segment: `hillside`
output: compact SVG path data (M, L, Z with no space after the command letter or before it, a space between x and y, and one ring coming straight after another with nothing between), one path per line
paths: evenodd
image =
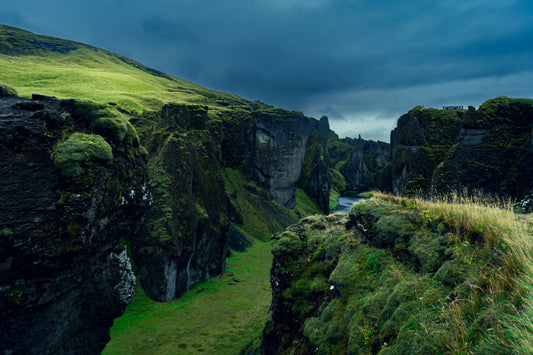
M0 83L15 87L20 96L30 97L33 92L61 98L78 98L89 99L101 104L114 103L122 111L128 114L138 114L148 110L157 110L169 102L210 105L214 110L228 110L228 106L248 102L238 96L209 90L151 68L125 57L89 45L53 37L37 35L24 30L0 24Z

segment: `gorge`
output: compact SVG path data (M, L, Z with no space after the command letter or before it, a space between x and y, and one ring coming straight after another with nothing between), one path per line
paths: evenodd
M249 248L271 248L274 261L265 256L272 284L271 310L261 338L247 348L262 353L323 352L461 351L446 342L432 343L412 324L430 325L416 316L452 325L454 299L475 299L474 288L483 288L484 296L475 300L482 315L472 321L461 308L470 334L469 349L488 350L511 325L491 319L492 294L485 298L487 289L501 289L504 309L517 308L504 314L519 317L529 313L524 295L530 294L526 265L505 273L511 286L498 283L491 265L510 269L505 248L529 233L519 220L512 239L500 239L503 230L483 219L474 225L462 225L428 202L407 196L430 197L455 192L481 190L496 197L520 200L532 194L533 100L497 97L476 108L441 110L417 106L399 118L389 143L338 137L330 128L327 116L317 119L295 112L201 88L115 54L80 43L42 36L8 26L0 26L0 134L3 184L0 191L0 309L4 331L0 337L0 349L6 353L100 353L109 340L109 329L131 300L136 290L159 302L172 303L193 288L197 294L204 292L201 281L218 279L232 286L244 283L226 267L229 254L241 258ZM349 213L326 216L338 198L372 190L388 191L353 206ZM120 75L120 80L106 81L103 90L94 90L102 77ZM442 319L433 313L435 304L448 312ZM525 241L516 253L528 254L530 243ZM174 351L187 348L186 342L174 344ZM491 327L501 333L494 335L484 332ZM261 285L255 292L271 293ZM513 349L505 341L501 349ZM413 335L416 345L406 342ZM420 305L424 314L413 311ZM480 213L491 216L492 209Z

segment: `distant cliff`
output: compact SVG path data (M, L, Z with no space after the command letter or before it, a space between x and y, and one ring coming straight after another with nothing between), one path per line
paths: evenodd
M391 132L391 150L392 154L391 167L391 182L392 192L399 194L421 193L423 195L429 192L434 169L444 158L451 146L456 143L461 127L461 121L464 114L464 110L439 110L430 108L416 107L398 119L397 127Z
M249 106L243 105L222 113L220 117L223 123L222 150L222 162L224 166L241 170L246 175L267 189L278 203L288 208L294 208L296 201L296 183L299 177L310 134L310 126L308 118L299 112L292 112L259 103L253 103Z
M353 149L349 158L346 163L341 166L340 171L345 178L348 190L359 192L374 190L388 190L381 179L385 168L390 160L390 144L382 142L377 142L360 139L349 140L353 144Z
M32 100L11 96L9 90L2 88L0 92L0 147L2 184L0 190L0 350L6 354L52 354L99 353L109 339L109 329L113 323L113 319L121 314L133 296L135 280L124 243L135 233L151 200L146 169L137 135L132 125L110 106L70 100L59 100L35 94Z
M533 125L533 99L515 99L504 97L498 97L482 104L477 111L471 106L466 113L461 131L456 144L452 147L434 172L432 186L434 192L441 193L466 188L470 190L478 190L501 197L508 197L519 199L533 192L533 137L532 133Z

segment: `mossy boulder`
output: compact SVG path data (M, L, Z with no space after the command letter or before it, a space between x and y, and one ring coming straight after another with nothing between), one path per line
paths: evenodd
M81 176L85 167L92 166L96 164L110 164L113 159L113 154L111 146L101 136L81 133L75 133L64 142L57 147L53 154L53 161L54 165L59 171L62 178L67 179L77 178Z
M299 236L294 233L289 231L286 231L273 238L271 242L271 253L278 257L287 256L285 257L298 256L302 252L306 244L301 240Z

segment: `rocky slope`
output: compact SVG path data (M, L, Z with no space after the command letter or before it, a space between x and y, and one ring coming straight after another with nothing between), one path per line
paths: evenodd
M133 295L135 280L123 241L131 237L140 223L151 198L147 182L147 172L140 152L139 139L132 125L111 107L70 100L59 100L35 94L32 100L12 96L3 87L0 91L0 147L2 184L0 190L0 320L2 331L0 335L0 349L5 353L67 354L76 353L99 353L109 338L109 330L115 317L121 314Z
M533 290L529 281L531 261L528 256L533 247L528 224L511 212L495 208L482 207L467 201L464 205L436 203L377 194L374 198L354 204L349 214L308 217L285 231L272 236L271 249L274 257L270 277L273 295L269 318L264 330L261 348L262 354L352 354L491 353L527 353L532 346L533 332L530 319L533 307L527 300Z

